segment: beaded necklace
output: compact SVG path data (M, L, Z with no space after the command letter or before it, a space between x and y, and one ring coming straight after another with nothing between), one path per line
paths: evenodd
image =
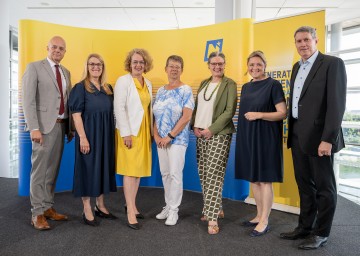
M210 101L213 95L220 85L222 81L223 80L220 80L214 89L211 93L209 97L210 98L206 98L206 94L211 80L208 80L210 81L206 84L204 93L203 97L205 101Z

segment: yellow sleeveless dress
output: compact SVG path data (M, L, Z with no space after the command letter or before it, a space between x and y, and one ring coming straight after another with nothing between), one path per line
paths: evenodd
M116 172L122 175L136 177L144 177L151 176L151 166L152 162L151 147L151 134L150 127L151 123L150 114L150 109L151 97L148 91L146 84L142 87L140 83L135 77L134 81L137 90L139 94L142 105L144 109L144 114L142 122L137 136L132 136L132 148L128 149L124 144L123 138L121 137L118 129L116 129L116 134L115 138L116 146Z

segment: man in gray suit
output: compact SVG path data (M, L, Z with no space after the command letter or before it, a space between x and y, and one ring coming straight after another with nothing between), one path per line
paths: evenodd
M296 48L302 59L293 66L291 78L288 121L289 125L288 146L292 151L295 175L300 197L300 213L298 225L293 231L279 234L281 238L291 240L308 238L299 245L299 249L316 249L326 244L329 236L336 207L337 196L336 183L333 166L334 154L345 147L341 126L346 104L346 88L347 80L344 62L339 58L323 54L316 49L318 40L315 28L304 26L296 30L294 35Z
M60 65L66 51L66 44L63 38L56 36L49 41L47 48L48 54L46 59L28 64L22 79L22 97L24 114L27 128L30 132L30 136L32 141L32 154L31 159L32 165L30 181L30 196L32 216L31 223L36 230L44 230L51 229L46 219L57 220L67 220L67 216L57 213L53 207L54 201L54 192L64 146L64 137L67 132L68 141L71 141L73 135L69 128L69 115L67 105L67 100L71 89L70 72L64 67Z

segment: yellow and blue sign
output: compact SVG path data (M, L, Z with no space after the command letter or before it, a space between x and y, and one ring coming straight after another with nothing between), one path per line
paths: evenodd
M207 62L208 60L209 55L213 52L222 52L223 40L224 39L217 39L215 40L210 40L206 42L205 53L204 58L204 62Z

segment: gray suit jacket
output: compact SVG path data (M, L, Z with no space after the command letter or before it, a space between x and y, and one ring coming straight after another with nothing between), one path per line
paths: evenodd
M54 127L58 116L61 97L55 75L47 59L29 63L22 78L22 97L23 109L26 122L26 129L30 131L36 129L40 130L44 134L48 134ZM64 97L66 107L65 111L68 111L67 104L67 100L71 89L70 72L65 67L60 66L65 77L67 86L66 93L67 97Z
M342 119L344 114L346 102L346 94L347 80L344 62L339 58L322 54L320 51L306 79L300 96L298 108L298 122L300 134L298 134L300 146L303 152L310 155L317 155L318 146L322 140L332 144L332 153L335 153L344 148L344 140L341 127ZM298 62L293 65L291 78L289 106L289 134L287 143L289 149L292 145L291 135L293 131L292 106L292 98L295 79L299 69L299 64Z

